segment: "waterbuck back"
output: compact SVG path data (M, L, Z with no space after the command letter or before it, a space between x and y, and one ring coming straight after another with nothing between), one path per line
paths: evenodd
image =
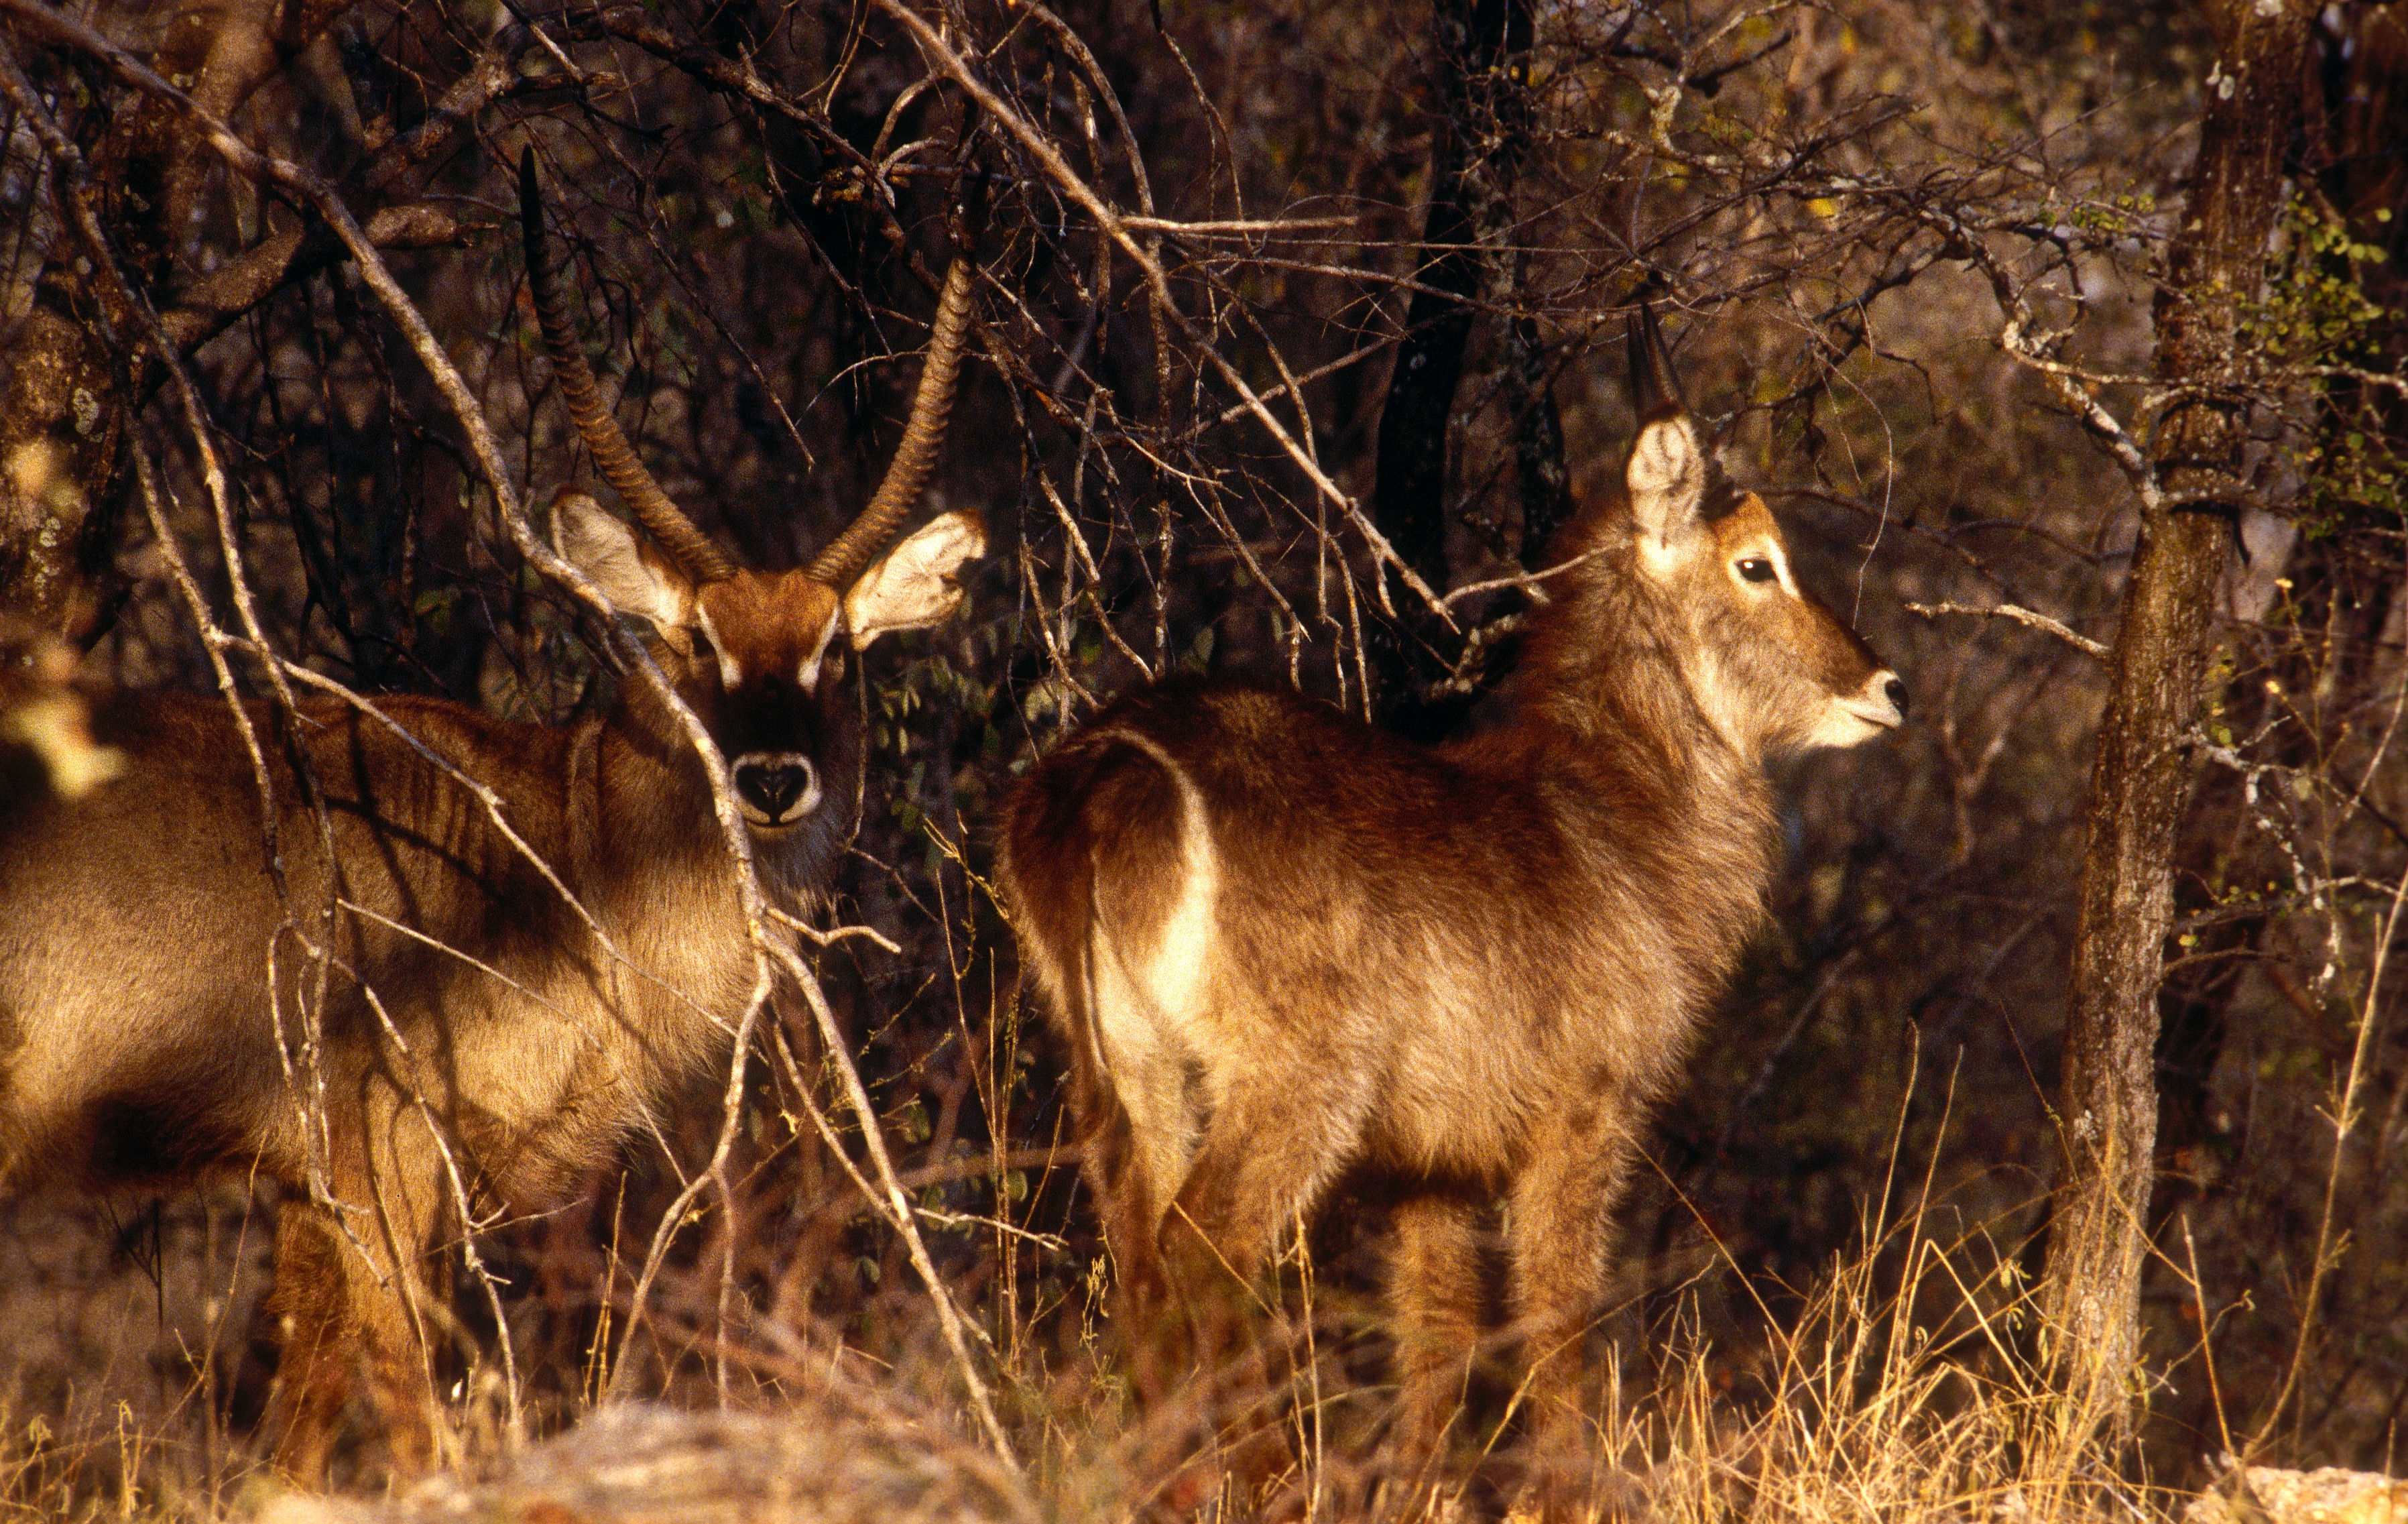
M552 1205L726 1047L756 991L758 961L706 769L678 714L633 670L615 711L568 728L510 723L440 698L301 702L294 712L189 697L87 689L91 735L114 769L81 794L17 786L0 807L0 1186L83 1192L174 1187L212 1173L263 1174L287 1186L269 1313L283 1342L273 1415L280 1462L304 1479L321 1474L362 1367L398 1459L417 1459L429 1439L427 1405L425 1263L461 1215ZM640 632L674 690L726 760L758 880L774 909L812 910L855 827L865 745L848 664L878 634L942 619L960 600L954 574L982 545L974 516L941 515L875 561L917 497L939 439L968 313L970 272L958 257L945 285L905 445L869 508L805 570L772 575L734 568L660 491L603 408L551 278L531 157L521 165L530 279L557 381L595 461L645 526L640 536L580 493L557 500L561 548Z
M1371 1178L1398 1203L1393 1283L1410 1447L1426 1457L1442 1438L1482 1324L1476 1230L1484 1205L1507 1201L1512 1313L1550 1423L1570 1427L1584 1332L1602 1287L1611 1205L1656 1100L1757 923L1776 849L1768 756L1870 740L1900 724L1906 689L1842 621L1798 588L1780 530L1762 501L1726 483L1682 404L1655 324L1642 314L1631 339L1640 425L1618 483L1566 527L1555 559L1579 563L1552 580L1496 726L1469 740L1423 748L1289 690L1212 682L1168 683L1124 698L1039 762L1009 800L1000 877L1025 958L1073 1065L1073 1100L1125 1298L1118 1312L1141 1393L1159 1400L1182 1373L1210 1363L1221 1326L1284 1229L1314 1210L1340 1175Z

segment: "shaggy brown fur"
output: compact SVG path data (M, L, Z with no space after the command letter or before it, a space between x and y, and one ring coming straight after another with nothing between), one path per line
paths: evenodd
M1143 1394L1155 1400L1216 1352L1216 1330L1286 1226L1311 1214L1338 1175L1369 1177L1398 1201L1393 1275L1410 1455L1430 1457L1456 1406L1481 1320L1475 1220L1484 1201L1508 1201L1512 1311L1547 1427L1573 1431L1583 1338L1606 1266L1608 1215L1651 1106L1673 1080L1692 1032L1756 925L1774 852L1767 755L1861 741L1899 724L1904 689L1842 622L1796 589L1778 528L1759 498L1723 492L1678 406L1643 402L1622 492L1594 503L1564 532L1557 559L1588 558L1554 582L1496 727L1460 742L1422 749L1294 692L1215 683L1169 683L1123 699L1032 769L1007 806L1000 880L1054 1026L1069 1049L1087 1166L1124 1287L1118 1319Z
M425 1270L458 1210L539 1209L558 1201L725 1046L756 989L756 956L705 768L676 712L632 673L617 711L570 729L509 723L440 699L384 699L374 715L314 699L288 717L251 705L273 798L265 803L234 712L221 700L93 691L93 729L119 764L115 776L73 800L53 788L0 791L0 1190L158 1190L217 1172L269 1176L288 1186L270 1310L284 1346L272 1409L280 1463L305 1481L321 1475L360 1366L400 1462L423 1458L429 1431ZM761 887L777 907L801 913L822 893L856 822L865 746L848 660L880 632L933 624L959 602L955 573L983 544L975 515L941 514L864 571L915 498L942 429L972 286L964 261L952 268L903 448L871 506L809 572L765 575L730 567L659 489L609 418L552 283L531 157L521 165L529 277L557 378L586 445L653 537L642 540L584 496L560 496L561 548L621 613L643 623L668 682L725 759ZM506 830L453 771L502 800Z
M384 724L346 707L309 701L290 728L252 706L275 784L281 894L263 847L260 793L228 709L221 700L92 691L94 737L124 758L115 777L74 801L44 790L0 814L0 1185L13 1190L152 1190L254 1170L289 1186L271 1305L286 1351L278 1388L279 1459L297 1475L317 1475L363 1360L406 1463L423 1446L420 1264L454 1214L440 1143L449 1142L475 1208L550 1206L724 1045L754 986L754 959L702 764L670 713L632 676L620 710L570 729L508 723L438 699L380 700ZM805 579L751 578L761 612L716 622L731 651L766 650L778 665L743 667L728 683L713 653L656 653L724 755L774 757L810 775L808 794L782 779L738 783L756 867L774 903L807 910L853 830L863 743L840 638L808 686L786 657L840 624L837 593ZM498 794L530 860L420 747ZM299 758L325 804L332 852L295 772ZM334 1200L308 1205L313 1173Z

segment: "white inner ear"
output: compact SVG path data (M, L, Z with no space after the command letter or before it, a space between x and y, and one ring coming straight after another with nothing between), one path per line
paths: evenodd
M853 649L861 650L885 631L924 627L948 617L959 604L964 593L955 577L962 565L985 550L983 525L974 513L956 511L943 514L909 537L861 577L844 596L843 606Z
M1694 429L1684 414L1648 423L1635 441L1627 469L1627 484L1632 513L1642 537L1656 546L1667 547L1694 523L1706 485L1706 461Z
M693 622L694 591L687 581L645 553L630 529L580 493L559 500L558 552L594 581L615 610L624 614L643 618L666 634L681 630Z

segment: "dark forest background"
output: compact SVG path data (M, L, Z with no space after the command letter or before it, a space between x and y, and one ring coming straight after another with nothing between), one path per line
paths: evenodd
M2041 1L1558 5L927 3L917 36L889 7L799 1L576 6L215 0L67 11L80 33L47 24L40 0L0 3L0 634L58 633L87 677L134 686L214 685L192 606L146 511L137 460L155 475L175 551L233 628L236 578L277 649L362 694L433 693L560 722L609 700L590 614L522 564L452 407L351 257L291 186L264 183L211 150L136 60L269 155L329 185L436 336L539 504L580 459L525 310L512 167L523 145L541 162L616 414L671 494L743 562L785 567L812 552L876 482L907 406L945 251L947 208L966 184L982 204L979 327L931 498L978 506L992 532L963 617L873 654L866 700L875 740L870 811L830 923L871 927L816 955L952 1295L980 1330L1023 1459L1059 1472L1093 1455L1122 1409L1100 1320L1108 1269L1067 1144L1061 1063L1025 997L987 876L1001 795L1042 749L1126 688L1179 670L1255 674L1434 733L1509 662L1516 573L1631 430L1620 344L1641 297L1659 312L1728 466L1784 518L1807 578L1903 675L1914 692L1897 738L1795 764L1784 778L1785 862L1769 924L1654 1129L1608 1322L1627 1392L1701 1381L1736 1414L1785 1391L1790 1330L1845 1271L1869 1316L1971 1364L2030 1337L2049 1199L2067 1154L2059 1107L2093 750L2164 418L2209 394L2240 434L2209 486L2163 509L2218 526L2216 625L2203 708L2181 740L2192 794L2165 869L2174 885L2157 999L2155 1183L2140 1277L2143 1452L2155 1476L2195 1479L2236 1437L2264 1437L2261 1455L2381 1469L2395 1464L2408 1380L2408 1017L2397 952L2408 880L2408 7L2343 4L2302 22L2270 227L2237 308L2230 362L2206 383L2168 379L2161 345L2223 13L2186 6ZM820 1366L950 1410L958 1402L924 1289L880 1219L805 1119L807 1100L859 1143L833 1080L808 1096L756 1055L728 1190L661 1225L681 1165L638 1149L577 1212L494 1233L507 1330L544 1424L575 1416L618 1369L623 1391L779 1390ZM136 1206L23 1201L0 1217L1 1423L20 1501L87 1497L127 1464L123 1436L186 1478L229 1474L271 1373L252 1347L267 1202L236 1191ZM1374 1216L1349 1204L1314 1240L1313 1307L1331 1382L1377 1380ZM193 420L66 209L90 196L125 276L159 312L232 492L222 539L199 473ZM461 1431L496 1423L495 1330L462 1330ZM1498 582L1445 616L1382 568L1368 526L1435 592ZM666 1231L668 1266L624 1344L636 1268ZM720 1131L716 1095L695 1097L685 1168ZM976 108L941 49L1011 112Z

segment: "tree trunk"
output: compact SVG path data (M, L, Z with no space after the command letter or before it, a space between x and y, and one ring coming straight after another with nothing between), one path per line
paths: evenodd
M2131 1434L2139 1347L2139 1299L2157 1119L2153 1067L2163 945L2172 925L2172 861L2193 776L2187 748L2212 654L2217 581L2229 552L2230 506L2200 501L2182 508L2146 505L2116 640L2091 782L2058 1125L2065 1156L2054 1206L2042 1307L2047 1349L2065 1401L2061 1437L2075 1447L2100 1437L2119 1447ZM2236 473L2246 418L2239 386L2247 356L2234 352L2243 307L2259 292L2266 252L2283 201L2285 153L2296 131L2312 8L2306 0L2236 0L2220 12L2220 55L2208 79L2200 144L2156 309L2158 375L2202 390L2177 399L2160 420L2154 449L2159 482L2170 494L2212 489Z
M126 400L137 378L104 338L98 303L108 283L91 280L75 241L68 239L37 282L34 309L17 335L0 385L0 606L36 625L80 639L96 611L82 554L106 527L89 523L117 472ZM110 230L137 280L156 294L179 275L202 274L189 257L195 234L192 209L207 184L215 158L179 108L144 97L102 129L88 151ZM329 24L352 0L183 0L158 25L159 48L146 62L158 73L183 83L200 107L223 118ZM119 346L130 346L136 325L129 312L108 312ZM15 42L0 38L22 58L30 36L21 29Z
M1438 103L1419 289L1411 297L1380 425L1370 513L1402 559L1433 588L1443 589L1449 580L1445 542L1448 427L1474 313L1473 297L1498 295L1507 265L1498 254L1512 225L1512 187L1529 137L1528 58L1532 41L1532 0L1438 0L1432 14ZM1394 726L1426 739L1446 723L1418 703L1418 683L1437 669L1427 657L1436 622L1422 610L1401 611L1400 627L1378 625L1371 634L1375 702Z
M1549 565L1554 537L1574 510L1564 451L1560 417L1547 375L1546 357L1534 320L1517 316L1511 327L1506 394L1512 411L1517 482L1522 518L1519 561L1526 570L1538 571Z

